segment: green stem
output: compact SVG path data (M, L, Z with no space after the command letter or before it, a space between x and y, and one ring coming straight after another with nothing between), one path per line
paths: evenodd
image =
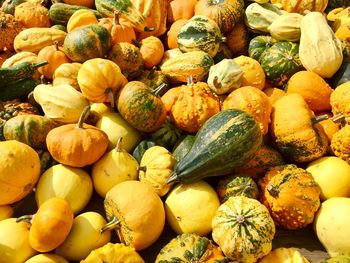
M110 102L111 106L112 110L113 109L115 108L115 104L113 90L112 88L107 88L105 91L106 95L107 94L109 102Z
M120 222L116 217L112 217L114 218L100 229L100 233L102 233L106 231L111 230L118 228L120 228Z
M33 219L34 215L24 215L20 217L19 216L16 220L16 224L17 223L24 221L27 222L31 224Z
M138 173L140 171L146 172L147 168L146 166L138 166L137 169Z
M164 83L162 83L162 84L158 86L158 87L153 90L153 94L156 96L162 96L166 91L168 87L168 84Z
M115 150L118 152L123 152L124 151L122 145L122 137L119 137L119 138L116 145Z
M89 105L85 107L82 112L80 116L76 127L79 128L83 128L83 124L90 111L90 107L91 109L90 105Z
M171 172L173 173L167 178L166 183L167 185L168 183L168 185L176 182L180 182L179 181L178 175L174 172Z
M269 184L268 186L267 184L267 188L266 188L269 193L272 197L276 197L278 196L280 191L279 192L279 188L278 186Z

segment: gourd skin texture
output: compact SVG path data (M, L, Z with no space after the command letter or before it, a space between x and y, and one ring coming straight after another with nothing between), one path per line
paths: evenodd
M330 102L333 114L335 115L340 114L342 114L345 118L346 123L350 123L350 105L348 102L350 98L350 82L346 82L342 84L336 87L336 88L332 93L330 97Z
M293 248L287 248L281 247L271 251L270 253L258 261L260 263L310 263L306 258L302 256L300 252L297 249Z
M342 128L332 136L331 145L332 150L336 156L349 163L350 163L350 125L346 125L346 126Z

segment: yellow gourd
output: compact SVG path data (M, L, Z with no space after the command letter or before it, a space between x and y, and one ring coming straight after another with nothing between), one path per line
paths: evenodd
M0 205L0 221L8 218L11 218L14 212L13 208L11 206L7 205Z
M309 261L303 256L301 254L297 249L293 248L286 248L282 247L273 250L267 255L258 261L258 263L309 263Z
M33 257L32 257L23 263L68 263L68 261L64 258L58 255L50 253L46 253L44 254L39 254Z

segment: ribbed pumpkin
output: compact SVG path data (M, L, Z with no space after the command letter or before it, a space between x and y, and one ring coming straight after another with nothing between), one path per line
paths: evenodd
M212 224L213 229L212 234L213 239L220 247L226 256L231 260L248 263L253 263L270 252L272 248L272 240L275 234L275 225L266 207L256 200L242 196L237 196L235 197L231 197L219 207L213 219Z
M272 111L272 106L268 98L265 93L258 89L254 87L250 86L246 86L235 90L228 95L223 102L222 109L240 109L252 115L257 122L258 122L263 135L265 135L268 131L268 127L271 120L270 116Z
M196 133L208 119L220 111L220 105L219 101L210 90L208 84L201 82L194 83L189 81L187 85L183 85L179 87L174 88L166 93L162 97L162 101L168 101L167 109L169 109L168 113L172 121L177 128L190 133Z
M313 178L312 174L301 168L300 168L293 164L272 167L265 175L259 183L261 191L261 201L269 210L274 221L279 225L287 229L297 229L302 228L313 222L315 214L320 205L320 194L321 190Z
M227 261L220 249L210 240L208 238L199 236L195 234L183 234L177 236L174 238L162 248L156 258L155 263L168 263L172 262L174 258L178 258L182 262L186 263L190 263L195 261L202 262L210 262L223 263Z
M314 115L301 95L296 93L292 93L282 97L275 102L270 129L273 139L278 149L286 159L296 162L309 162L322 156L326 153L328 144L326 135L319 124L311 122Z
M93 11L89 9L80 9L76 11L70 16L70 17L67 23L67 32L70 32L79 27L96 24L98 24L98 21Z
M311 110L315 112L326 111L331 109L330 100L331 93L333 92L332 88L330 87L324 79L317 74L311 71L300 71L291 76L287 84L286 90L287 94L292 93L299 93L304 99L308 105Z
M35 27L50 27L51 25L51 21L49 15L48 9L39 3L36 3L31 1L27 1L15 7L14 16L17 21L24 27L28 28Z
M139 48L129 43L125 42L121 42L113 45L108 55L109 59L116 63L120 68L123 75L129 79L133 79L141 74L144 67L144 60Z
M87 165L92 164L98 160L105 152L109 144L108 137L103 131L93 126L89 125L83 123L86 116L89 110L89 105L84 110L79 119L78 124L66 124L53 129L47 134L46 140L47 148L54 159L61 163L75 167L83 167Z
M53 79L52 84L55 85L67 84L73 87L77 90L81 90L80 89L77 79L77 76L80 68L82 64L75 62L73 63L64 63L57 67L52 77Z
M209 18L205 16L196 15L186 22L181 28L178 33L177 39L178 47L182 52L199 51L203 51L207 53L212 57L214 57L218 51L220 44L223 40L222 34L216 22Z
M84 62L79 70L77 78L80 89L82 93L89 101L96 102L110 102L113 108L116 94L120 88L122 88L127 82L127 80L123 74L122 74L119 66L113 62L109 60L100 58L94 58L96 59L91 59Z
M101 58L107 55L112 43L112 39L110 34L107 29L99 25L94 24L81 27L68 33L64 41L64 50L66 54L72 61L77 62L84 62L90 59L97 58Z
M122 117L126 120L135 128L140 131L147 132L151 132L157 130L164 122L166 118L166 112L165 107L161 99L154 94L150 87L143 83L139 81L131 81L123 87L119 94L117 105L118 110Z

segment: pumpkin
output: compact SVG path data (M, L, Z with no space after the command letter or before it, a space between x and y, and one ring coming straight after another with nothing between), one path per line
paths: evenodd
M228 95L223 102L222 107L223 110L228 109L240 109L252 115L259 125L263 135L267 134L269 124L271 120L270 117L272 110L272 106L267 96L262 91L251 86L245 86L235 90Z
M163 196L171 189L171 185L166 184L166 180L172 171L176 161L172 154L165 148L161 146L155 146L146 150L143 155L140 162L139 175L139 179L140 181L151 185L159 196Z
M300 71L291 76L287 84L286 90L287 94L292 93L298 93L303 96L304 99L308 105L311 110L315 112L326 111L331 109L330 100L331 93L333 92L332 88L330 87L324 79L317 74L311 71Z
M79 70L77 77L78 82L80 89L82 93L89 101L96 102L110 102L112 107L114 107L115 99L116 94L120 88L124 86L127 82L127 80L121 72L120 67L112 61L106 59L98 58L90 59L84 62Z
M263 91L268 97L272 106L275 102L282 97L286 95L286 93L285 91L275 87L265 87L263 90Z
M171 24L171 25L167 33L167 45L169 49L179 48L178 47L178 34L181 28L188 20L189 19L180 19ZM171 3L174 2L173 0ZM185 1L188 2L190 1Z
M5 48L10 51L14 51L14 40L17 34L22 30L22 26L16 21L12 15L4 13L3 11L0 11L0 49L2 52Z
M46 138L46 142L48 150L54 159L62 164L69 165L75 167L83 167L87 165L92 164L98 160L105 152L108 146L108 137L103 131L91 125L83 124L85 118L89 110L89 106L87 106L82 113L78 122L78 124L66 124L52 129L48 134Z
M256 152L252 158L248 160L245 164L235 169L235 172L244 174L248 175L253 178L258 178L262 176L272 167L280 165L285 164L284 160L279 152L273 148L263 143L260 148Z
M150 70L144 70L141 75L135 79L144 83L148 86L153 90L157 89L159 87L163 84L169 85L169 82L165 74L159 70L158 71L156 67L154 67ZM158 95L160 96L164 95L160 92L158 92ZM166 92L165 88L164 91L165 92Z
M212 228L211 223L216 211L220 205L219 199L213 187L203 180L197 182L186 184L178 184L170 191L165 200L165 209L167 222L170 226L177 234L190 233L194 233L200 236L205 236L209 234ZM190 206L190 213L188 209Z
M12 206L8 205L0 205L0 221L4 220L5 219L10 218L12 217L14 213L14 208L13 210Z
M283 228L290 229L295 229L302 228L313 222L315 214L320 205L320 189L310 173L303 169L293 164L272 167L259 182L259 186L261 191L261 201L269 210L274 221Z
M287 261L294 263L300 262L301 263L309 263L309 262L297 249L293 248L287 248L281 247L273 250L267 255L259 260L258 262L261 263L268 263L272 262L277 263L283 263Z
M115 228L116 231L121 242L128 246L133 246L137 252L138 251L146 248L153 244L158 239L164 228L165 218L164 206L160 198L149 184L133 180L125 181L113 187L106 195L104 202L104 206L109 223L101 229L102 232L111 229Z
M231 30L225 34L226 40L225 42L235 57L239 55L246 54L247 54L248 50L249 40L249 34L248 30L243 21L239 21Z
M52 77L53 79L52 83L55 87L55 85L67 84L73 87L77 90L81 90L80 89L77 79L78 72L82 64L75 62L73 63L64 63L58 66L54 72Z
M29 241L29 232L30 224L26 222L21 222L17 223L15 218L8 218L0 221L0 256L2 261L6 262L21 263L38 253L30 246Z
M239 88L241 85L241 80L243 73L242 69L238 63L231 59L224 59L217 63L210 68L208 77L207 82L211 90L212 90L217 94L221 95L222 94L228 93L234 90Z
M296 1L284 0L272 0L271 2L274 4L282 5L280 6L286 11L290 13L299 13L303 14L305 10L306 11L314 11L323 12L326 8L328 4L329 0L300 0Z
M8 120L4 125L3 130L3 134L6 140L16 140L24 143L34 148L46 149L46 136L49 131L57 126L55 122L48 118L43 116L31 114L25 114L16 116Z
M66 200L69 204L74 214L78 214L82 210L83 210L89 201L92 195L93 190L93 186L92 181L88 173L81 169L72 167L66 165L60 164L56 164L47 169L41 176L36 186L35 197L36 202L39 207L49 199L55 197L61 198Z
M226 257L227 257L231 260L236 260L240 262L253 263L270 252L272 248L272 240L275 234L275 225L266 207L257 200L242 196L235 196L229 198L225 203L221 204L216 212L212 222L212 237L215 243L219 245Z
M169 241L160 251L156 258L155 263L170 263L174 258L178 258L183 262L189 263L194 261L211 262L226 262L226 259L223 255L219 247L215 245L212 241L205 237L200 236L192 233L188 233L179 235Z
M39 254L35 256L32 257L23 263L69 263L67 260L60 256L52 253L46 253L42 254Z
M99 25L103 26L110 32L112 39L112 45L114 45L121 42L126 42L131 44L133 39L136 39L136 36L135 31L131 23L124 18L119 16L121 15L118 12L114 12L114 18L103 18L99 20Z
M218 1L204 0L199 0L195 7L195 15L199 15L206 16L216 22L222 32L225 33L231 31L238 22L243 18L244 8L244 1L240 0L222 0Z
M20 4L15 7L14 16L14 17L22 26L26 28L37 27L50 27L51 25L48 9L39 3L31 2L32 1L27 1L25 2Z
M89 9L80 9L76 11L70 16L70 17L67 23L67 32L70 32L79 27L96 24L98 24L98 21L93 11Z
M40 161L38 155L34 149L25 144L15 140L6 141L0 142L1 163L0 168L0 189L1 193L0 200L0 205L12 204L22 199L30 193L39 179L40 171Z
M70 60L65 54L63 51L62 47L59 47L57 42L53 45L47 46L40 50L38 54L37 60L40 61L48 61L48 65L39 68L38 70L44 77L48 79L52 79L54 71L58 68L61 64L70 62Z
M331 148L334 153L334 155L349 163L350 163L350 154L349 150L350 136L350 126L346 124L346 126L342 128L338 131L334 133L332 138L331 141Z
M116 185L124 181L129 180L136 180L138 177L138 163L136 159L130 154L123 149L122 144L122 138L119 138L118 142L115 148L107 153L99 160L93 165L91 174L95 191L104 199L108 191Z
M93 250L85 259L80 262L83 263L102 263L106 262L125 263L145 263L139 254L135 250L133 247L127 246L123 244L118 243L112 244L114 243L107 243L107 244L99 248Z
M37 251L42 252L48 252L58 247L67 237L72 227L73 221L73 213L70 206L68 202L60 198L55 197L49 199L40 206L35 214L36 215L27 215L17 218L16 222L25 221L30 221L31 225L29 233L29 243L31 247Z
M78 121L80 115L85 107L89 105L88 101L85 98L81 93L71 86L67 84L63 84L55 86L51 86L44 84L40 84L35 87L33 92L33 96L35 100L41 107L46 116L56 121L64 123L72 123Z
M216 190L219 197L221 204L228 200L231 196L245 196L249 198L258 199L259 191L257 184L255 183L253 179L246 175L240 174L233 175L227 176L219 180Z
M121 42L113 45L108 55L109 59L111 60L119 66L122 73L125 77L129 79L133 79L137 77L137 76L141 74L144 67L144 60L139 48L132 44L125 42Z
M84 62L91 59L96 58L101 58L106 56L112 44L112 40L111 35L106 28L96 24L93 24L80 27L68 33L64 41L63 47L66 54L72 61L77 62Z
M264 89L265 83L265 73L263 69L258 61L252 58L247 56L242 55L234 58L233 61L239 64L239 65L243 71L243 74L241 78L241 86L251 86L256 88L260 90Z
M174 0L170 2L168 6L168 14L167 19L170 25L176 22L177 20L184 19L188 20L194 16L195 5L196 5L198 1L196 0L189 0L191 1L183 0Z
M160 66L162 66L165 62L171 58L174 58L179 55L183 54L181 50L178 48L175 48L171 49L165 50L163 57L159 65Z
M207 53L213 58L219 50L219 46L223 39L220 29L214 20L202 15L196 15L187 21L180 29L177 36L177 41L178 47L182 52L199 51L203 51Z
M150 36L141 40L141 42L136 42L134 41L139 48L141 54L144 61L144 65L146 69L150 69L153 67L158 65L161 61L163 57L164 51L164 47L162 41L158 38L154 36Z
M326 153L328 144L326 135L319 124L311 122L314 117L314 114L309 108L302 96L296 93L292 93L284 96L275 102L274 106L274 110L272 113L270 129L272 137L280 153L287 159L296 162L309 162L322 156Z
M335 88L330 97L330 101L332 112L335 116L339 116L343 117L346 123L350 123L350 109L348 101L350 100L350 91L349 93L350 82L345 82Z
M122 117L130 124L135 128L140 131L147 132L151 132L157 130L164 122L166 118L166 113L164 105L161 99L153 94L153 91L145 84L139 81L131 81L122 88L119 95L117 105L118 110Z
M80 214L74 218L72 227L67 237L64 241L59 247L55 249L55 254L59 255L70 261L79 261L85 259L89 254L93 250L103 246L109 242L111 238L111 234L108 230L102 233L101 234L100 229L106 224L106 220L99 213L95 212L86 212Z

